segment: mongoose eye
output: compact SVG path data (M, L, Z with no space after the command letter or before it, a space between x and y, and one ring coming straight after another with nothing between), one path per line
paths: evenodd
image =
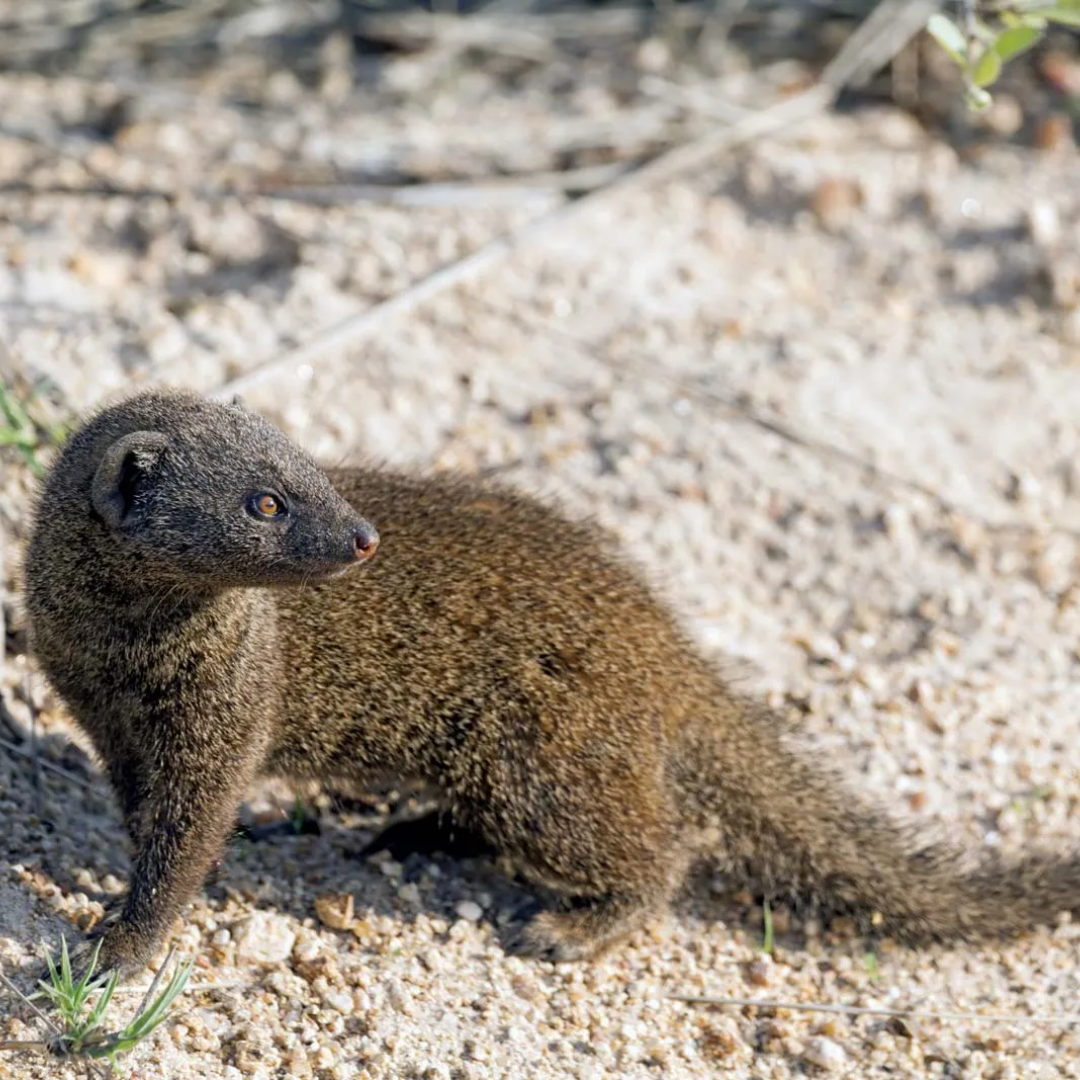
M247 502L247 510L255 517L267 519L282 516L287 513L287 507L283 498L268 492L260 492L250 497Z

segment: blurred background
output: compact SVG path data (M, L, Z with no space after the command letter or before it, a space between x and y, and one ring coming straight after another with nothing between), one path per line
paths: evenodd
M79 925L94 922L98 894L84 883L124 877L122 829L77 738L32 667L21 610L19 568L37 481L69 424L99 403L150 383L244 398L318 455L493 474L598 517L677 604L703 647L847 761L898 813L949 820L973 844L1003 846L1080 835L1075 759L1080 623L1080 59L1077 32L1059 25L1004 66L987 108L973 113L958 66L924 29L934 4L841 0L353 2L349 0L0 0L0 678L0 810L12 815L0 861L39 876L0 887L0 959L27 956L31 891ZM1015 1061L1050 1063L1080 1052L1074 1031L924 1029L923 1035L786 1020L776 1028L627 997L622 987L745 990L740 925L760 925L761 908L702 886L661 937L638 942L568 1005L572 977L549 973L521 1031L518 1075L697 1076L768 1053L773 1077L851 1064L855 1075L1009 1075ZM427 930L405 919L394 875L352 864L323 836L292 841L305 873L281 873L281 847L233 853L227 895L213 886L185 931L216 965L244 958L214 936L259 898L295 937L327 881L389 916L370 933L390 942L366 988L365 1030L333 1036L321 1076L495 1076L512 1010L499 990L484 1013L459 1004L514 974L475 925L438 945L449 961L416 976ZM779 995L827 997L840 987L1010 1009L1080 1012L1074 942L1046 937L1033 967L1027 954L883 954L871 972L857 943L800 944L759 983ZM278 1049L247 1059L216 1028L233 1007L189 1027L147 1076L258 1074ZM449 863L420 892L450 922L462 897L501 903L501 886ZM416 1038L443 1039L431 1001L473 1020L425 1058ZM382 1002L380 981L425 987L407 1013ZM268 1006L269 1047L292 1022L278 1004Z

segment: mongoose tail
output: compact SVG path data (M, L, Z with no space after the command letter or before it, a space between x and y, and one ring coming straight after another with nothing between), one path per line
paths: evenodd
M682 746L673 754L674 782L688 819L720 832L722 853L733 870L744 870L765 896L810 899L829 913L855 915L866 930L872 927L909 943L999 938L1055 922L1061 911L1080 912L1080 856L1038 852L1011 860L993 856L977 861L945 843L928 841L921 827L905 824L853 790L838 773L797 745L780 718L760 705L723 696L723 722L690 725ZM737 724L730 714L741 704L743 721Z

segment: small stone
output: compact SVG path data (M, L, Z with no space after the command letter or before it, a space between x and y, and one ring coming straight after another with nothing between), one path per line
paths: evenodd
M925 791L920 790L916 790L909 793L907 798L910 809L915 812L921 812L926 809L928 803L928 799Z
M323 999L326 1005L335 1010L343 1015L349 1015L352 1013L354 1004L352 994L341 990L328 992Z
M746 979L749 984L760 987L765 987L769 985L769 979L771 964L767 958L763 957L748 964L746 968Z
M408 905L418 905L421 899L419 889L416 883L410 882L399 887L397 891L398 898Z
M85 908L77 913L75 917L75 921L79 928L85 932L92 930L101 920L101 915L99 911L93 908Z
M983 116L983 121L994 133L1007 138L1016 134L1023 125L1024 119L1023 109L1015 97L1005 94L996 94L990 107Z
M739 1049L740 1041L738 1029L734 1021L728 1017L722 1017L704 1029L699 1040L699 1051L706 1060L715 1062L730 1057Z
M827 229L837 229L847 224L864 201L864 196L861 186L855 181L844 178L829 178L824 180L817 186L810 199L810 208L821 225Z
M1029 207L1027 213L1028 230L1035 245L1044 250L1055 248L1061 238L1061 227L1060 216L1055 205L1047 200L1037 199Z
M354 898L352 894L326 894L316 898L314 904L316 915L323 924L333 929L342 930L350 928L355 921L354 912Z
M465 900L456 905L455 910L456 914L467 921L475 923L479 921L483 915L483 911L479 904L471 900Z
M808 1040L804 1048L802 1055L803 1060L826 1071L833 1071L843 1066L847 1062L846 1053L840 1045L831 1039L823 1036L816 1036Z
M285 918L266 912L256 912L235 924L232 932L237 948L238 958L259 963L277 963L285 960L290 956L296 937Z
M516 995L526 1001L534 1001L539 997L540 991L536 981L530 976L526 974L518 974L513 977L511 981L511 987Z

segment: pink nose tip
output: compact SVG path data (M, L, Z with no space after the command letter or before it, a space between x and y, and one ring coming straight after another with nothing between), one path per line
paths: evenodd
M379 544L379 536L374 527L366 524L354 532L354 553L357 560L366 560L375 554Z

